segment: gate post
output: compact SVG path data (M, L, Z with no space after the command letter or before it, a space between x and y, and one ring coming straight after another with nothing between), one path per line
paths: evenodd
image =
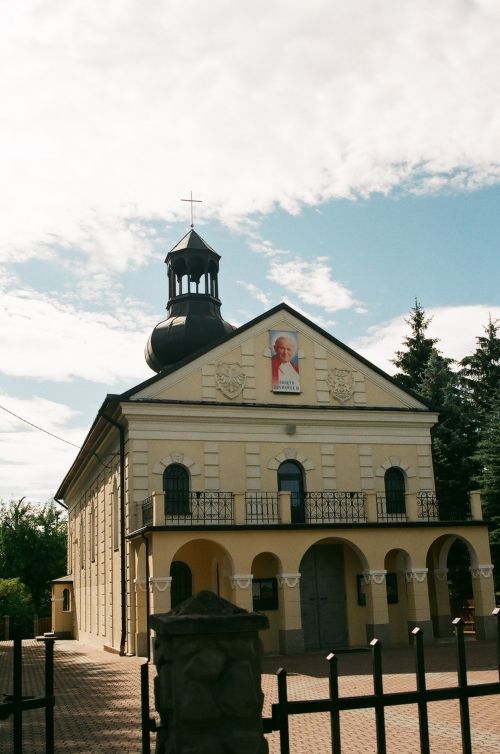
M262 716L263 694L261 688L261 646L257 630L269 627L266 616L244 610L208 591L201 591L168 613L150 616L150 624L156 633L154 660L158 673L155 679L155 704L161 720L157 743L157 754L222 754L228 750L256 754L268 754L268 745L263 733Z

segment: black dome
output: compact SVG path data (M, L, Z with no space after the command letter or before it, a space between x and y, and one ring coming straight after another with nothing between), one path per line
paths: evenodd
M145 357L150 368L157 372L178 362L199 350L215 342L235 329L234 327L222 319L220 312L221 303L218 297L218 271L220 257L192 228L166 257L167 270L169 286L168 318L156 325L148 341L145 351Z

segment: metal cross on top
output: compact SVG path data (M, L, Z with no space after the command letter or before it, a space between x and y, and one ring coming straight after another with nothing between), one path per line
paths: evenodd
M192 194L192 190L190 193L190 199L181 199L181 201L190 202L191 204L191 228L195 227L194 226L193 204L194 203L202 203L202 200L197 200L193 199Z

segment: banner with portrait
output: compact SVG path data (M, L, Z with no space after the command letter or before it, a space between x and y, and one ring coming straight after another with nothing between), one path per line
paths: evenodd
M272 388L273 392L293 393L301 392L298 353L298 332L294 331L270 330L270 344L272 368Z

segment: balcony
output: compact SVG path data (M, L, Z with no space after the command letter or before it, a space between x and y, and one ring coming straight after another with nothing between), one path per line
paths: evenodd
M209 527L222 528L235 526L267 526L292 525L292 497L290 492L249 491L242 493L215 491L183 492L167 498L163 492L154 492L138 505L138 527ZM406 493L404 501L388 500L385 494L368 491L325 491L305 493L299 507L299 517L295 506L293 521L294 526L390 523L456 521L482 520L481 506L479 493L472 492L466 505L440 508L434 491L422 490L416 493Z

